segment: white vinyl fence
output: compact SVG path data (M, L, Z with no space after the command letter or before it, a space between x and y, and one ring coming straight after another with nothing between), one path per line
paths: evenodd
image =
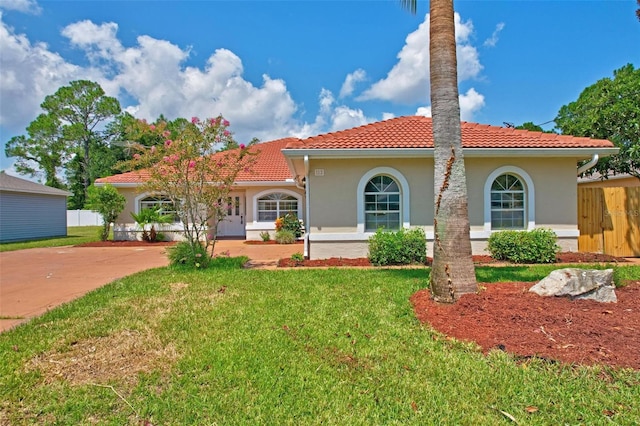
M101 216L97 213L93 211L87 210L67 210L67 226L97 226L102 225L102 220Z

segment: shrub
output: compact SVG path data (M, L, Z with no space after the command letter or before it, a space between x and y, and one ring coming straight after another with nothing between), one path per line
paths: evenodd
M560 248L556 243L557 237L555 233L548 229L535 229L531 231L502 231L494 233L488 238L488 248L493 258L518 263L555 263L556 255Z
M377 266L386 265L403 265L415 263L425 263L426 259L426 237L422 228L416 228L411 230L402 229L396 232L390 232L379 229L374 236L369 237L369 259L372 264Z
M265 231L261 232L259 233L261 234L259 234L263 242L267 242L271 240L271 237L269 232Z
M283 229L281 230L276 232L275 239L278 244L291 244L295 243L296 239L295 234L292 232L288 230Z
M275 226L277 232L283 230L292 232L296 238L301 237L302 233L302 225L300 221L294 213L288 213L283 216L275 220Z
M304 256L303 254L298 252L291 255L291 260L292 260L297 263L300 263L304 261Z
M188 241L183 241L173 246L168 248L167 252L171 266L184 266L192 268L201 269L208 267L211 260L205 247L199 244L192 246Z

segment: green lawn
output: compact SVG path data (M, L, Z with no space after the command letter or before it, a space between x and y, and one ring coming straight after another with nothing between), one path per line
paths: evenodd
M82 227L67 227L67 236L22 242L0 243L0 252L26 249L33 248L52 247L81 244L86 242L99 241L99 237L98 233L102 226L86 226Z
M521 363L502 351L484 355L473 345L452 341L417 323L408 299L412 293L427 285L425 269L246 270L223 268L189 272L162 267L119 280L0 336L0 424L84 424L139 425L147 421L155 425L335 424L342 425L460 424L479 425L513 424L510 415L520 424L637 424L640 414L640 372L555 364L534 360ZM632 276L640 274L636 266L623 272ZM526 267L509 275L530 273Z

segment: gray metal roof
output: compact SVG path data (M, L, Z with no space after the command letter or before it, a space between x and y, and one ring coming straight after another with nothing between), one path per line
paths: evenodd
M0 191L18 192L64 196L71 196L70 192L55 188L50 187L6 174L4 171L0 171Z

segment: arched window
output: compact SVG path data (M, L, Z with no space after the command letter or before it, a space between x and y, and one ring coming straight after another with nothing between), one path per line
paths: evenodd
M365 232L374 232L379 228L383 228L386 230L399 230L401 226L401 194L399 185L394 179L386 175L378 175L370 179L364 188Z
M176 207L173 201L172 201L167 197L160 195L154 195L152 196L147 196L139 200L139 212L145 209L161 209L163 215L173 216L173 222L180 222Z
M527 229L526 206L526 187L518 176L510 173L504 173L495 178L491 186L491 229Z
M292 195L280 192L275 192L260 197L257 201L257 217L259 222L272 222L288 213L292 212L298 216L298 199Z

